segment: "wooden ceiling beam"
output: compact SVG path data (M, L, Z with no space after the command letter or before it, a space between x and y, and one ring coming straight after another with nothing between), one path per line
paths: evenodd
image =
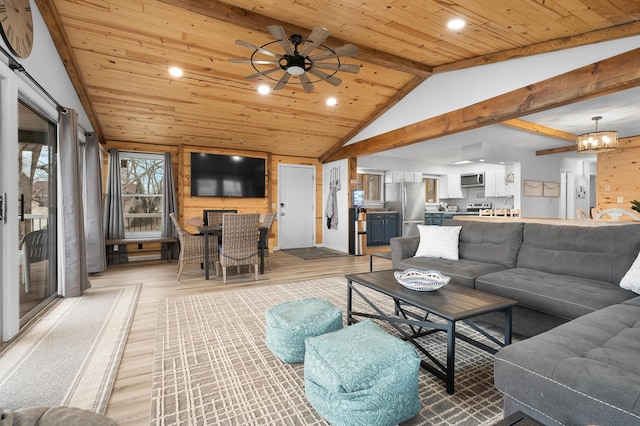
M500 62L508 60L577 47L628 37L640 34L640 20L628 23L593 31L586 33L552 40L534 44L519 48L511 49L495 53L462 60L434 67L432 72L437 73L452 71Z
M368 155L474 129L581 101L640 86L640 49L636 49L528 86L495 97L455 111L450 112L399 128L343 147L326 158L325 162L335 161L340 159Z
M560 147L541 150L536 151L536 156L547 155L556 154L560 153L573 152L577 150L577 146L575 144L568 146Z
M287 34L310 34L311 29L301 27L250 11L245 9L227 4L217 0L158 0L164 3L177 7L221 21L264 33L272 37L267 28L270 25L281 25ZM425 78L433 74L432 67L427 65L364 46L357 46L359 51L358 58L365 62L381 66ZM325 44L338 47L350 42L334 37L328 37Z
M35 0L38 8L43 18L49 32L81 103L90 121L97 139L100 143L105 144L104 134L99 117L94 108L89 96L89 92L86 85L79 66L73 53L71 45L63 28L62 21L53 0Z
M377 110L365 120L355 127L337 143L318 159L320 162L324 162L330 155L342 147L347 142L357 135L362 130L381 116L390 109L426 79L424 78L416 76L392 97L391 97L387 103Z
M536 134L574 142L576 141L577 135L537 124L518 119L511 119L501 122L500 124L508 127Z

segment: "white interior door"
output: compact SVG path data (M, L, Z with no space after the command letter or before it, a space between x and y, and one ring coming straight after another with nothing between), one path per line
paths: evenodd
M278 247L281 249L311 247L315 246L315 168L311 166L288 165L280 164L278 170Z

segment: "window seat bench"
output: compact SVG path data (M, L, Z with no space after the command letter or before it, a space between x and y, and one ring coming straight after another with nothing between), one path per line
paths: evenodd
M137 253L144 251L162 251L162 248L153 247L148 249L143 249L143 244L149 244L178 243L178 237L129 237L131 238L115 239L109 239L105 241L106 247L113 246L113 252L118 252L118 246L123 245L136 244L138 245L138 249ZM172 250L170 249L165 249L168 254L168 259L173 259ZM108 263L112 263L110 262L108 256Z

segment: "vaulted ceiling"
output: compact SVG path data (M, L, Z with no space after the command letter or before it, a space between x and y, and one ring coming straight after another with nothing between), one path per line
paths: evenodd
M524 1L483 0L473 1L387 0L243 0L229 1L207 0L35 0L101 142L119 141L165 145L196 145L214 148L269 152L273 154L327 159L360 131L433 74L640 34L640 0ZM341 61L359 66L358 74L337 72L342 82L338 87L318 80L307 94L295 76L283 88L261 96L256 90L260 82L273 86L275 81L264 76L248 79L244 77L256 72L249 63L231 63L229 59L248 59L253 51L236 43L238 39L259 46L275 41L267 26L282 25L287 35L299 34L306 39L314 27L326 27L332 34L323 44L334 49L351 42L360 52ZM448 30L446 23L453 18L463 18L468 24L461 30ZM174 65L185 70L182 78L171 77L167 71ZM331 108L324 103L328 97L336 97L337 105ZM392 147L381 144L376 151ZM277 42L267 48L277 51Z

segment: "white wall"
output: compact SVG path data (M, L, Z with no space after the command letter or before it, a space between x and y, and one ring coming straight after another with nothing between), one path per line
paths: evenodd
M34 29L34 44L31 54L26 58L14 57L37 82L62 106L75 109L78 113L79 124L85 131L93 132L92 126L68 75L42 17L34 1L30 0ZM0 43L7 52L11 53L4 40L0 36ZM0 53L0 60L7 63L5 56Z
M52 121L56 121L58 115L54 104L24 73L11 70L6 66L9 62L5 55L0 54L0 87L1 91L0 126L1 133L0 160L2 160L0 178L0 193L6 193L8 200L18 200L17 163L9 160L18 156L17 130L18 120L18 95L34 105ZM29 58L13 58L24 67L27 73L62 106L75 109L79 116L79 123L84 131L94 131L76 93L35 3L31 1L34 29L34 46ZM9 340L19 331L19 305L18 278L18 235L17 216L10 216L7 224L0 229L1 242L0 265L1 284L0 292L1 312L0 323L3 341ZM10 51L1 37L0 44L10 55Z
M388 111L354 137L349 143L355 142L470 105L567 72L639 47L640 43L640 35L622 39L497 63L433 75L415 89Z
M438 74L429 78L392 108L353 138L349 144L473 104L484 100L616 55L640 47L640 35L622 39L471 68ZM560 182L561 161L551 156L536 156L534 151L514 149L499 153L508 163L521 163L520 179ZM386 170L416 170L431 175L458 174L469 170L458 166L446 166L429 164L427 159L420 161L405 161L376 155L358 158L358 167ZM514 200L517 207L519 201L523 216L549 218L558 217L560 206L558 197L520 197ZM574 172L575 184L588 186L588 173L583 172L581 164L566 164L562 170ZM588 211L588 198L577 200L575 205ZM522 134L521 139L525 143L527 136L535 139L534 135ZM521 188L521 180L517 180L518 185L518 196Z
M349 229L348 216L349 199L350 195L348 177L348 161L346 159L328 163L323 165L323 187L322 220L323 246L329 248L340 251L348 252L349 235L348 230ZM340 188L336 193L338 207L339 223L337 229L327 229L326 207L330 189L331 170L335 168L339 168Z

